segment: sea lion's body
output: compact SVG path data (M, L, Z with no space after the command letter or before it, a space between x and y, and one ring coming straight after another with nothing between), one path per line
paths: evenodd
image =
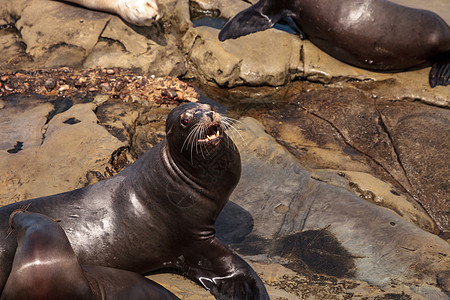
M430 74L430 84L433 86L438 84L449 85L450 65L450 26L436 14L430 11L406 7L384 0L351 0L347 1L329 0L262 0L240 13L224 26L219 35L220 40L237 37L272 27L276 22L285 17L291 17L306 35L310 41L327 53L344 62L360 67L373 70L390 71L396 71L408 69L429 62L438 62Z
M0 231L6 232L8 228L8 218L13 210L25 206L31 211L61 220L60 225L65 232L80 263L128 270L142 274L162 268L173 267L208 289L217 296L232 294L242 297L266 298L267 294L262 283L256 274L244 261L221 244L215 237L214 222L240 178L240 156L233 142L224 134L218 120L218 114L212 112L207 105L189 103L174 109L169 115L166 125L168 138L149 150L133 164L114 177L80 189L64 193L17 203L0 208ZM0 240L0 285L4 286L12 264L16 243L13 238ZM191 133L198 124L204 124L205 130L197 135ZM189 120L188 127L180 123L180 119Z
M81 299L86 300L109 299L141 299L172 300L179 299L160 285L147 279L139 274L127 271L105 267L88 265L80 265L63 230L55 221L43 215L16 209L10 216L10 224L18 243L12 269L9 275L8 280L2 292L0 299L5 300L10 299L14 300L25 299Z

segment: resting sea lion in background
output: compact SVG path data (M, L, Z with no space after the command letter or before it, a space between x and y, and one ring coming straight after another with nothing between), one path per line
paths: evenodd
M80 264L103 266L127 270L142 274L162 268L174 268L207 289L218 298L251 299L269 299L261 280L248 264L216 239L214 225L217 217L240 179L241 167L239 151L224 132L227 122L219 114L212 111L208 104L188 103L173 109L166 120L166 139L148 151L133 164L115 176L92 185L65 193L15 203L0 208L0 232L9 230L8 217L17 208L29 206L29 210L60 220L60 224L67 236ZM0 287L4 287L11 270L17 243L12 237L0 240Z
M344 62L366 69L386 71L396 71L403 70L423 64L430 61L435 62L430 73L429 80L431 86L450 84L450 27L443 19L433 12L403 6L384 0L350 0L346 1L334 0L262 0L238 14L224 26L219 35L219 40L223 41L227 39L234 38L270 28L282 18L291 17L296 24L317 47L334 57Z
M173 300L180 299L158 284L138 274L127 271L105 267L84 265L80 265L62 228L53 220L41 214L31 213L18 209L11 214L9 223L17 238L18 246L16 251L12 269L0 299L82 299L86 300L95 299L135 299Z
M140 26L149 26L156 22L160 17L160 16L157 4L155 0L62 0L64 1L74 3L91 9L113 13L118 15L128 22Z

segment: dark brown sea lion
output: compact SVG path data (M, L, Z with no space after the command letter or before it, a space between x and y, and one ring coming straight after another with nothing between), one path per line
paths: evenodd
M431 86L450 84L450 27L443 19L433 12L403 6L384 0L350 0L346 1L332 0L262 0L238 14L224 26L219 35L219 40L223 41L230 38L234 38L270 28L282 18L290 17L314 44L325 52L342 61L366 69L386 71L396 71L403 70L429 62L435 62L430 73L429 80Z
M224 132L225 121L206 104L188 103L175 108L169 115L166 124L166 139L148 151L133 164L112 178L77 190L8 205L0 208L0 232L8 229L8 217L16 209L28 204L30 210L59 220L80 263L124 269L142 274L162 268L174 268L212 292L217 298L254 299L269 299L265 287L257 275L246 262L227 248L216 239L214 225L216 219L239 180L241 171L240 156L234 144ZM11 269L17 242L13 239L0 239L0 287L4 286Z
M41 214L31 213L18 209L11 214L9 223L17 238L18 246L16 251L12 269L0 299L82 299L86 300L95 299L150 299L171 300L180 299L163 287L136 273L105 267L85 265L80 265L62 228L53 220Z

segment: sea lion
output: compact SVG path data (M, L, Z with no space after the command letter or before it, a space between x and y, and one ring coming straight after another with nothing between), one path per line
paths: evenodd
M80 263L124 269L142 274L163 268L173 268L203 286L218 298L253 299L269 299L261 280L248 264L215 238L214 222L240 179L241 167L239 152L232 141L224 132L228 122L206 104L186 103L171 111L166 122L166 139L149 150L133 164L115 176L92 185L65 193L15 203L0 208L0 232L8 228L8 217L14 209L29 205L30 210L61 220L60 225L64 230ZM0 239L0 286L3 287L10 272L17 241L10 239Z
M126 21L139 26L150 26L160 19L160 15L157 4L154 0L62 0L64 1L80 5L91 9L113 13L118 15Z
M28 212L22 209L16 209L10 216L9 220L11 231L15 233L18 245L15 255L12 269L0 299L83 299L87 300L94 299L148 299L175 300L179 298L158 284L136 273L107 267L84 265L80 265L62 228L53 220L44 215Z
M429 80L431 87L450 84L450 27L441 17L430 11L411 8L400 5L384 0L350 0L346 1L328 0L262 0L241 12L224 25L219 34L219 40L223 41L227 39L234 38L270 28L281 19L290 17L308 38L319 48L334 57L344 62L363 68L384 71L399 71L418 66L427 62L435 62L430 73Z

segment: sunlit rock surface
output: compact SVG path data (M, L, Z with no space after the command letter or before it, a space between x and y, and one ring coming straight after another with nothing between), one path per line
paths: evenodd
M211 96L231 107L230 114L240 117L250 115L258 119L262 126L252 119L242 119L239 129L244 138L236 137L243 159L243 176L240 184L217 224L219 237L246 258L262 277L273 299L344 297L401 297L403 293L416 299L446 299L450 284L448 237L448 150L450 89L442 87L431 89L428 85L429 68L397 73L376 73L349 66L320 51L308 41L290 33L274 29L222 43L217 40L219 29L204 23L192 23L190 14L229 18L250 5L246 0L160 0L162 21L150 27L139 27L128 24L115 15L89 10L58 1L18 0L0 0L0 91L4 94L16 93L18 86L4 72L58 67L87 68L131 68L141 75L174 76L193 81ZM73 189L114 175L163 138L165 117L172 106L156 104L144 106L143 93L115 93L115 83L103 81L92 91L87 87L85 99L75 98L71 92L76 89L69 80L60 82L36 83L54 94L52 99L31 97L20 100L15 95L0 99L0 200L2 204ZM159 274L153 278L186 299L211 299L209 293L179 276ZM413 6L434 10L450 23L450 9L446 0L428 2L395 0ZM179 91L154 89L140 79L137 88L141 85L164 99ZM108 84L112 91L109 95L95 95L108 89ZM440 234L444 241L426 231ZM13 76L28 76L26 71Z

